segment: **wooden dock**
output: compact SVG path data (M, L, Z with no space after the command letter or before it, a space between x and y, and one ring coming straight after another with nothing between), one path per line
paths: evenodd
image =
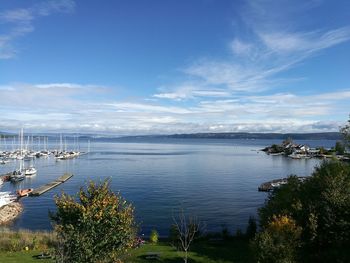
M285 184L287 183L288 178L283 178L281 179L277 179L267 182L263 183L258 187L258 191L268 192L280 187ZM301 177L296 177L301 181L303 181L308 178L304 176L299 176Z
M30 196L39 196L65 182L70 179L73 175L74 174L69 174L67 173L53 181L42 186L33 190L30 194Z

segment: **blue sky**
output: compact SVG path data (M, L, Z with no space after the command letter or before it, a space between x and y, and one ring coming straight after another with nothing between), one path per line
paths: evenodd
M350 111L350 2L345 0L285 1L253 0L249 1L201 0L178 1L162 0L139 1L133 0L98 1L48 0L0 0L0 130L16 130L22 126L31 131L105 132L117 134L144 134L210 132L305 132L336 131L348 118Z

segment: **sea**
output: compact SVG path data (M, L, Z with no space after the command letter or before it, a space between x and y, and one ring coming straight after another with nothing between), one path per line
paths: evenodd
M37 158L34 163L38 171L37 175L18 183L5 182L0 191L13 191L26 188L35 188L51 181L68 172L74 175L70 180L39 197L27 197L20 200L24 208L23 212L8 228L15 229L48 230L53 228L48 214L55 211L54 197L66 193L74 196L81 187L86 187L90 180L97 182L108 179L112 190L119 193L135 207L135 217L138 224L140 234L147 235L155 228L162 236L167 236L174 218L182 209L187 213L198 218L208 232L218 232L225 228L233 233L239 229L244 231L250 216L257 217L258 208L264 205L269 193L258 192L258 186L265 181L286 177L290 175L309 176L320 163L320 159L303 159L297 160L282 156L273 156L265 154L261 149L274 143L282 143L278 140L205 139L145 138L143 137L107 139L99 138L92 139L88 145L87 141L79 140L80 151L89 152L75 159L57 161L53 158ZM307 144L313 147L322 146L330 148L336 143L331 140L314 140L306 141L300 140L295 143ZM19 164L16 161L0 166L0 175L14 170ZM49 147L53 148L57 146L49 143Z

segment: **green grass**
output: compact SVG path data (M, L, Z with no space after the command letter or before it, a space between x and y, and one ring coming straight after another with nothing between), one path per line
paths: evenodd
M50 263L54 262L51 260L39 260L32 257L35 255L41 254L41 251L22 251L20 252L0 252L0 263L28 263L26 262L30 263L34 262L36 263L40 262L45 263L51 262Z
M194 263L228 263L253 262L247 241L239 239L229 241L213 243L206 241L202 241L198 242L193 245L189 254L189 262ZM182 257L182 253L177 251L166 242L161 242L157 244L146 244L139 248L129 251L129 254L123 257L123 262L133 262L137 263L154 262L172 263L183 262ZM25 262L54 262L35 259L31 256L40 254L40 251L23 251L21 252L0 252L0 263ZM147 252L157 252L161 254L159 260L149 260L145 259Z

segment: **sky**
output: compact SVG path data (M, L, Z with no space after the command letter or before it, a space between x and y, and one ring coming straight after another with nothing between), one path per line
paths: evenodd
M189 0L185 1L171 0L88 0L0 0L0 131L16 131L22 127L27 131L38 132L62 132L105 133L122 135L215 132L324 132L337 131L350 117L350 2L346 0L278 0Z

